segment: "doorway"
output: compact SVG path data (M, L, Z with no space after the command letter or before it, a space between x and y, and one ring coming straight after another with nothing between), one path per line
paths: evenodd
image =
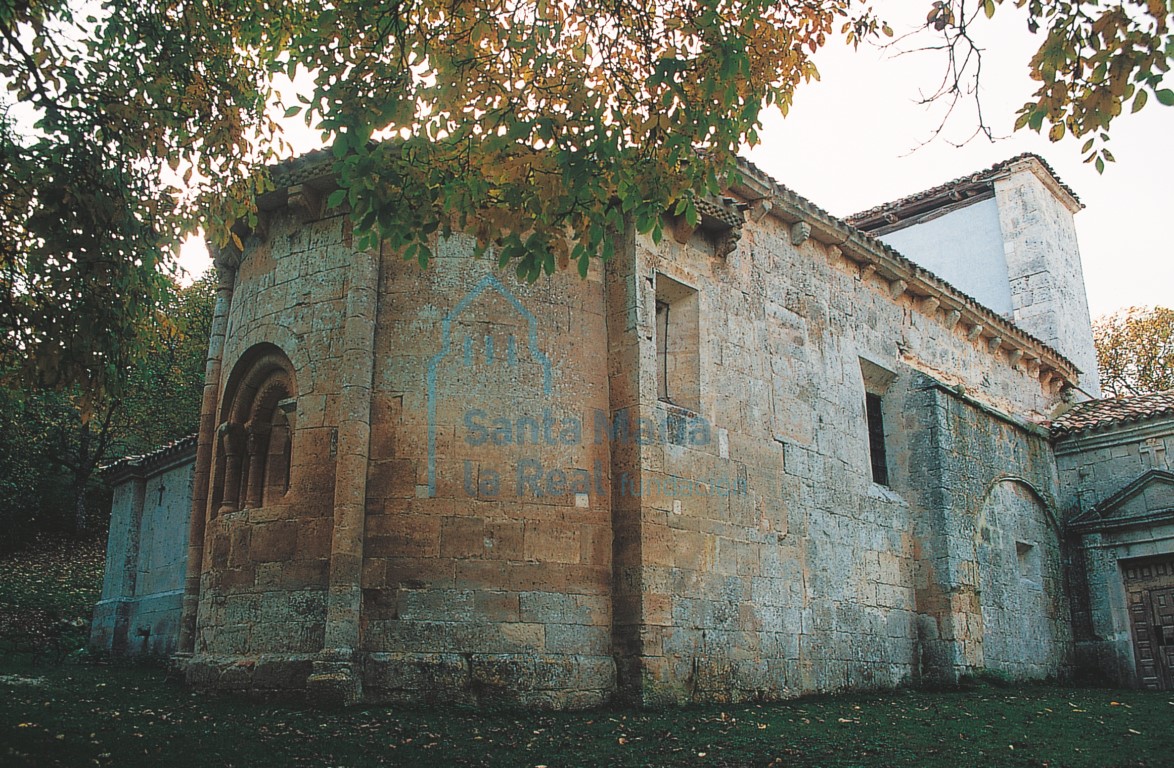
M1174 557L1121 562L1126 591L1139 687L1154 690L1174 690Z

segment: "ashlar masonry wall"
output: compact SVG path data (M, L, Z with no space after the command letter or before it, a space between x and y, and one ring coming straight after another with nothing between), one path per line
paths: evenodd
M615 699L644 704L739 700L957 676L989 668L1022 678L1062 672L1068 654L1053 527L1055 476L1037 428L1074 375L1062 357L864 236L761 179L736 191L750 215L711 203L701 230L666 219L670 237L657 244L630 229L616 234L616 257L581 279L569 268L529 286L503 276L461 236L438 241L427 272L385 250L357 250L343 212L321 209L311 188L294 185L266 203L267 227L238 254L221 254L222 284L211 347L197 463L181 648L192 684L265 693L289 688L339 700L507 702L536 707L582 707Z
M631 238L613 277L634 318L621 339L608 339L625 390L637 392L640 411L659 415L673 406L657 401L654 284L663 276L696 289L700 306L700 418L715 436L708 443L651 442L627 460L653 492L630 501L612 483L616 525L616 634L622 693L644 703L772 697L817 690L894 684L920 677L948 679L990 667L1019 678L1062 672L1070 649L1052 498L1056 482L1045 438L1032 426L1056 400L1056 393L984 336L975 336L885 280L813 239L795 247L790 228L770 217L758 226L748 223L734 252L723 258L700 231L684 245ZM864 395L873 389L882 395L890 477L883 485L872 479ZM1016 543L1039 547L1040 567L1030 590L1020 579ZM1031 633L1022 634L1009 613L1017 605L1033 611ZM656 492L684 479L702 480L690 493Z
M305 223L288 212L274 217L266 238L251 238L235 273L216 400L209 499L197 512L206 518L200 572L198 614L186 676L195 685L258 690L304 687L313 662L325 648L329 574L334 533L334 505L343 392L346 306L354 275L349 223L338 216ZM243 396L257 365L273 366L275 358L288 366L292 402L288 489L252 503L241 494L231 504L226 450L251 450L250 416L235 417L233 411L234 392ZM239 421L241 447L231 449L226 426Z
M472 255L472 239L457 237L441 242L427 272L392 256L383 259L379 295L362 588L365 690L369 698L400 700L508 701L541 708L594 706L612 697L616 675L611 653L612 517L610 508L607 368L602 358L607 338L602 270L593 269L585 280L565 270L532 285L521 285Z

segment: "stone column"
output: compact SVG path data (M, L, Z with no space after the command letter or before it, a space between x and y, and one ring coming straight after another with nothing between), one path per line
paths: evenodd
M240 253L231 247L221 250L209 242L209 249L213 255L219 280L205 369L205 380L200 414L199 433L193 479L192 502L184 592L178 647L178 655L189 655L194 651L197 610L199 602L201 574L203 569L204 537L208 512L209 483L217 431L216 415L220 390L222 357Z
M619 428L609 436L613 546L613 617L612 640L617 672L618 696L626 704L644 704L645 601L642 500L630 490L641 478L641 447L637 439L628 439L621 433L637 431L642 412L641 403L655 400L655 381L643 373L641 363L641 333L652 338L651 324L656 318L646 316L644 295L649 289L640 272L633 227L629 224L625 232L615 234L618 241L615 256L605 266L605 283L610 417L613 424L628 425L628 429ZM650 390L641 398L642 387Z
M254 509L259 508L262 504L264 481L264 470L269 446L266 438L269 426L250 423L246 429L247 460L249 464L247 479L247 488L244 494L244 504L247 508Z
M357 668L357 650L360 644L361 576L370 436L371 392L374 363L374 340L380 266L380 251L364 251L353 254L347 295L342 366L340 374L341 390L334 504L334 517L329 574L324 649L307 681L308 694L315 700L339 703L353 703L362 697L361 671Z
M242 476L244 469L244 447L240 426L226 422L220 425L217 432L225 458L222 496L220 506L216 514L219 515L239 509L242 484Z

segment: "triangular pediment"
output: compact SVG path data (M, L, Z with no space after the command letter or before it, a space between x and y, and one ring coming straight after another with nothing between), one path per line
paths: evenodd
M1156 518L1174 514L1174 473L1162 470L1149 470L1076 519L1074 523L1081 526L1111 525L1115 526L1151 522Z

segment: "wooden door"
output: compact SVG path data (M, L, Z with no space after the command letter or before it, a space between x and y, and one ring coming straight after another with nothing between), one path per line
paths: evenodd
M1144 688L1158 690L1174 690L1174 559L1143 561L1123 565L1139 685Z

